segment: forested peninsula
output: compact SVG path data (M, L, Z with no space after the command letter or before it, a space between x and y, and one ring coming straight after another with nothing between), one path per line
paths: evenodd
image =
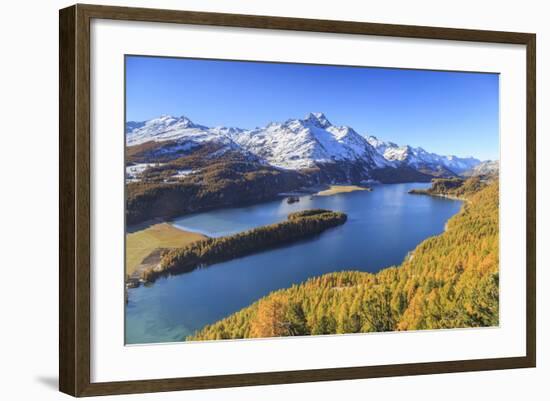
M263 226L232 235L216 238L209 238L195 242L183 248L169 250L162 255L160 262L157 266L142 271L140 279L144 281L154 281L159 275L189 272L197 268L241 257L267 249L301 240L319 234L329 228L344 224L347 219L347 214L323 209L311 209L289 214L287 220L275 224Z
M405 259L401 265L387 268L375 274L356 271L347 271L323 275L287 289L275 291L251 305L214 324L204 327L186 340L216 340L221 339L349 333L494 326L499 324L499 194L498 181L490 183L469 179L443 189L440 182L434 182L434 187L425 193L457 196L466 199L460 212L448 221L445 232L422 242Z
M426 195L439 196L462 199L466 199L470 195L477 192L486 186L486 182L484 182L482 178L478 176L474 176L466 179L458 177L446 178L439 178L433 179L431 187L427 189L413 189L408 192L411 194Z

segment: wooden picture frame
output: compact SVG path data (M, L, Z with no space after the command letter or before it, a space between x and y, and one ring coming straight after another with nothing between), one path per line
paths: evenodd
M198 389L382 377L534 367L536 362L536 268L535 264L536 232L535 98L536 34L381 24L353 22L149 9L86 5L79 4L60 10L59 21L60 34L59 107L60 141L59 192L60 239L59 338L59 387L62 392L75 396L84 396ZM91 350L90 317L90 120L90 20L103 19L217 26L367 35L526 45L527 94L527 117L525 122L527 135L527 184L526 303L526 356L518 357L324 369L145 380L92 383L90 379Z

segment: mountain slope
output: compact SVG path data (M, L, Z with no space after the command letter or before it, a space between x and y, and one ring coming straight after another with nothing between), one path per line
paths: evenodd
M239 152L229 151L219 154L220 146L213 143L207 143L197 146L193 152L150 166L140 173L140 180L128 180L126 187L126 223L132 225L156 218L168 219L180 215L225 207L239 206L271 200L277 197L279 193L292 191L307 184L306 177L296 171L282 170L250 159ZM131 156L140 160L145 155L139 153Z
M143 122L127 122L126 127L126 140L127 146L132 146L141 144L150 141L160 142L174 140L179 140L185 138L199 141L216 140L215 135L208 135L209 131L207 127L195 124L185 116L176 117L165 115Z
M205 144L215 144L218 153L211 156L220 155L228 151L235 151L252 156L233 141L228 134L231 129L213 129L194 123L186 117L163 116L144 122L126 122L126 144L131 153L136 153L135 149L147 149L146 156L143 161L149 163L169 160L191 152Z

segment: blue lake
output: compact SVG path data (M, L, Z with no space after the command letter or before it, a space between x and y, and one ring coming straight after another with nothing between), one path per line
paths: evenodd
M153 284L129 290L129 300L126 306L126 344L182 341L186 335L245 307L274 290L285 288L315 276L335 271L354 270L373 272L397 264L424 239L442 232L447 220L460 210L461 201L420 195L411 195L407 192L413 188L427 188L429 184L409 184L391 184L374 186L372 192L360 191L323 197L303 196L298 203L290 204L281 200L240 208L223 209L175 219L172 224L185 230L198 231L210 236L221 236L284 220L289 213L305 209L322 208L345 212L349 218L344 225L327 230L318 236L283 247L217 264L185 274L159 279Z

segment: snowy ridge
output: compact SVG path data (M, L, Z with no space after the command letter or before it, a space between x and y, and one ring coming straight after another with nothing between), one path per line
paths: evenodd
M161 142L164 141L176 140L180 141L185 139L199 142L203 142L222 139L221 134L218 138L216 133L212 132L206 127L195 124L185 116L175 117L166 115L144 122L128 122L126 126L127 130L126 140L127 146L132 146L151 141Z
M291 169L300 169L313 167L321 163L335 163L339 161L345 161L362 163L367 168L378 168L390 165L365 139L351 128L333 126L322 113L310 113L303 119L292 119L282 123L271 123L267 127L246 131L236 132L232 137L234 141L252 153L257 155L276 167Z
M214 143L219 145L221 153L230 150L237 151L278 168L294 170L326 166L352 166L367 178L373 170L406 166L421 170L446 171L457 174L470 170L482 162L474 158L461 158L454 156L443 156L428 152L419 147L400 146L392 142L385 142L373 136L366 138L347 126L334 126L323 113L310 113L302 119L291 119L284 122L273 122L264 127L248 130L229 127L217 127L211 128L193 123L190 119L184 116L176 117L166 115L151 120L140 122L126 122L126 142L128 147L153 142L158 143L158 152L164 153L169 152L174 153L191 150L196 146L207 143Z
M471 169L463 173L466 176L479 176L494 175L499 173L499 160L493 161L488 160L483 162Z
M415 148L408 145L400 146L392 142L383 141L373 136L369 136L367 139L370 144L377 149L379 153L383 155L385 159L392 161L418 169L421 168L428 168L436 170L440 167L447 169L456 174L460 174L465 171L469 170L481 163L481 161L473 157L461 158L451 155L442 156L437 154L428 152L419 146Z
M133 146L140 145L149 142L157 142L159 145L154 154L159 155L176 155L192 151L195 148L203 144L212 143L218 145L218 149L216 153L211 155L211 157L218 157L230 150L240 152L247 156L255 157L235 143L231 138L231 134L240 130L226 127L210 128L195 124L191 120L184 116L176 117L166 115L144 122L127 122L126 127L126 146Z

